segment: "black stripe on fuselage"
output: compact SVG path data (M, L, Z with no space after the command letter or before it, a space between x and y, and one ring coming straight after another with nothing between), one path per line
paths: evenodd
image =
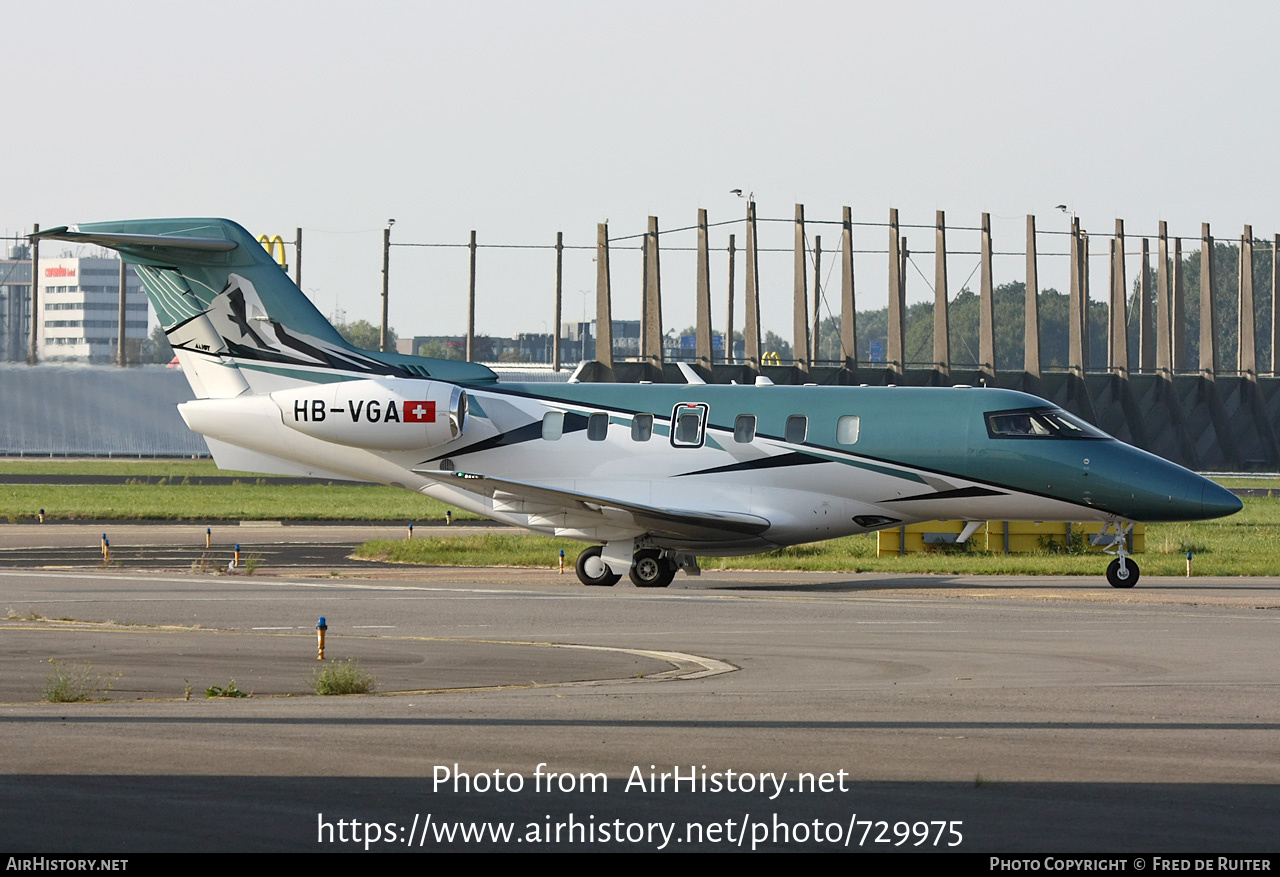
M679 473L676 477L727 473L758 470L823 463L828 461L821 458L798 452L793 452L785 454L761 458L749 461L712 468L683 473Z
M461 448L455 449L424 461L420 465L448 458L456 458L465 455L503 447L507 447L542 439L543 435L543 422L539 420ZM587 426L588 417L571 412L566 412L563 427L563 434L585 430Z
M920 500L939 500L1001 496L1009 495L1005 492L974 486L906 497L893 498L882 500L877 504L915 501Z

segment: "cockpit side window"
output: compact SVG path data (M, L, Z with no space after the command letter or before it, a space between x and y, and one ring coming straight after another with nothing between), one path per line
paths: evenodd
M1106 433L1078 418L1060 409L1045 408L989 412L985 414L988 435L992 438L1037 439L1106 439L1111 438Z

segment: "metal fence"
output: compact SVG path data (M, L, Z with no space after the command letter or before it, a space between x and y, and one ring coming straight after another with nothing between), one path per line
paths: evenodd
M90 365L48 364L33 367L21 364L0 364L0 456L188 457L209 455L204 439L187 428L175 406L194 397L181 371L163 366L142 366L125 369Z

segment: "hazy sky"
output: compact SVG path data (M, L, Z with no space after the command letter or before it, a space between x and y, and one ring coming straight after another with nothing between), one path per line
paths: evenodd
M1280 232L1280 203L1269 151L1276 142L1277 4L1107 3L544 3L72 3L8 5L3 17L7 117L0 230L142 216L228 216L257 233L305 234L304 287L324 312L378 320L382 226L394 216L394 242L464 242L474 227L481 243L550 244L561 230L568 244L594 245L596 223L608 219L613 237L639 233L652 213L666 229L691 225L702 206L714 222L743 217L745 206L729 189L755 190L760 216L789 217L801 201L810 219L837 219L847 203L858 221L883 222L892 205L907 223L931 223L938 208L956 225L976 226L982 210L992 213L996 250L1022 250L1025 214L1037 213L1042 230L1062 230L1068 221L1053 205L1067 203L1088 229L1107 233L1124 216L1130 234L1154 234L1159 218L1189 237L1207 220L1220 238L1237 237L1247 221L1259 236ZM465 330L466 250L393 249L391 323L403 335ZM554 260L552 251L480 250L478 331L498 335L541 330L551 316ZM663 253L664 324L678 329L693 322L693 254ZM762 278L765 327L790 334L791 256L768 256ZM595 278L591 250L566 254L565 319L578 319ZM615 317L638 317L639 255L621 251L614 256ZM884 305L883 257L869 254L858 260L859 307ZM724 321L725 256L714 256L715 323ZM1041 283L1065 288L1066 261L1046 256ZM957 255L950 270L953 297L977 258ZM766 226L763 245L790 247L789 226ZM997 280L1021 278L1021 258L997 259ZM858 247L884 249L884 231L858 229ZM744 238L742 224L714 229L713 245L723 247L731 230ZM932 233L909 229L914 249L932 249ZM912 273L909 298L930 297L926 281ZM828 252L838 244L837 229L814 227ZM693 246L687 233L663 238L663 246ZM976 241L956 233L952 246L976 250ZM1049 238L1040 249L1063 250L1061 238ZM931 256L916 261L932 281Z

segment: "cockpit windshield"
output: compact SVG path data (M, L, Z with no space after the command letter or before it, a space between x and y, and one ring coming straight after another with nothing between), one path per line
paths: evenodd
M1112 438L1099 429L1060 409L1048 408L1038 408L1006 411L987 412L985 416L989 437L996 438L1069 439L1105 439Z

